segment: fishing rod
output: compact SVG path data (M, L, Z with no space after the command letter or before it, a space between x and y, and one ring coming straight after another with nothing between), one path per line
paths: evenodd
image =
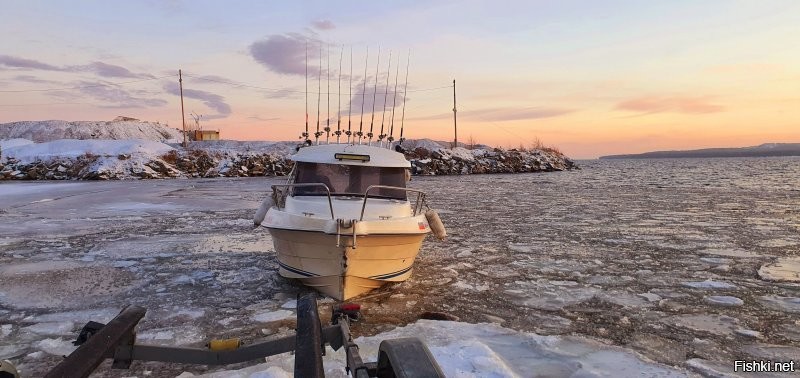
M401 146L405 139L403 138L404 122L404 117L406 102L408 76L410 61L410 48L407 59L407 67L405 81L403 99L403 104L401 120L401 126L399 138L399 143Z
M323 129L326 133L326 144L329 144L330 134L331 129L330 126L330 53L329 46L326 50L327 70L326 68L327 90L327 112L326 127Z
M392 142L394 141L393 132L394 120L396 103L397 95L397 91L399 72L399 66L400 58L398 53L398 63L396 67L396 71L395 80L396 78L393 94L393 103L392 108L390 128L389 132L389 136L387 140L387 146L390 150L392 147Z
M321 93L321 82L322 64L321 66L322 60L322 44L320 41L319 69L318 80L318 95L317 118L317 126L315 134L315 141L318 146L319 144L319 137L323 134L320 131L320 115Z
M348 129L346 133L349 145L351 142L351 133L352 135L351 129L352 107L352 88L353 66L353 50L351 44L350 71L349 83L348 102Z
M377 60L376 67L376 72L374 88L373 96L372 111L370 128L370 132L366 135L370 138L369 139L368 145L371 145L372 138L374 134L373 133L373 129L375 114L375 103L377 91L377 84L379 71L380 55L380 45L379 47Z
M337 123L337 131L335 132L336 138L336 144L340 143L340 137L342 133L341 130L341 75L343 52L343 44L340 51L340 61L338 75L338 100Z
M387 136L384 132L385 115L386 111L386 105L388 94L388 88L390 75L391 61L391 49L389 52L389 56L387 70L387 76L385 89L382 117L381 131L378 137L380 147L383 147L383 139Z
M305 131L300 138L304 139L304 144L308 144L310 142L309 137L309 125L308 102L308 41L306 38L305 45Z
M359 146L362 142L363 132L363 120L364 106L366 86L367 75L368 59L368 55L369 49L367 45L367 49L365 59L365 67L364 82L362 92L361 116L359 130L357 134L359 141Z

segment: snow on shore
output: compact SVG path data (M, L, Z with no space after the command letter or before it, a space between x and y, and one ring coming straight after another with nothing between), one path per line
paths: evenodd
M233 141L227 140L191 142L186 149L177 144L183 140L183 132L156 122L149 122L121 116L111 121L24 121L0 124L0 179L42 180L89 179L128 179L184 177L228 177L286 175L293 165L288 157L295 152L297 142ZM406 158L412 162L412 173L419 175L441 175L487 173L509 173L569 170L578 168L572 161L556 150L548 149L497 149L482 145L473 145L469 150L463 145L451 148L451 143L426 139L410 139L403 142Z
M415 323L373 336L356 338L360 354L365 361L373 361L377 358L379 345L382 340L407 337L420 337L427 345L447 377L512 377L545 376L598 377L603 376L632 377L636 376L685 377L687 373L667 366L649 361L633 352L585 338L568 336L544 336L516 331L492 324L474 324L445 321L420 320ZM202 376L206 377L292 377L294 358L279 355L267 358L265 363L238 370L224 370ZM344 368L346 359L343 349L333 352L329 346L323 359L326 377L346 377ZM192 373L183 373L178 377L192 377Z
M0 124L0 139L14 139L19 138L31 140L40 143L63 139L106 139L110 140L135 139L140 139L163 142L176 142L183 139L182 133L178 130L156 122L149 122L123 117L110 121L77 121L71 122L60 120L34 121L23 121Z
M1 160L9 156L15 158L19 163L28 164L38 161L58 158L73 159L83 155L96 155L106 157L116 157L120 155L133 155L147 159L153 159L175 149L170 146L160 142L145 140L83 140L65 139L42 143L36 143L23 139L13 139L9 146L3 143Z

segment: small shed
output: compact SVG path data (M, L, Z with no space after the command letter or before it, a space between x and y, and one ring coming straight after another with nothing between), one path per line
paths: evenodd
M220 140L220 132L217 130L194 130L190 132L190 136L192 140L198 141Z

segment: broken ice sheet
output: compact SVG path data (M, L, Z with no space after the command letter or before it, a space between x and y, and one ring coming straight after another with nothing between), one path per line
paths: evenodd
M518 281L512 284L505 285L508 289L504 291L512 298L512 302L519 305L536 309L553 311L558 310L564 307L584 302L592 298L602 290L598 288L586 285L573 281L553 281L541 279L537 281L523 282Z
M253 321L266 323L271 322L278 321L286 319L294 319L295 317L294 312L287 310L276 310L272 311L268 310L266 311L260 311L253 314L250 318Z
M800 313L800 297L787 297L775 295L766 295L758 298L760 303L769 308L775 310L792 313Z
M740 320L732 317L721 315L693 314L688 315L674 315L661 320L663 323L674 326L687 329L694 332L708 333L721 336L730 335L734 332Z
M732 284L726 282L720 281L714 281L709 279L705 281L693 282L684 282L683 285L685 287L697 289L706 289L710 290L717 289L733 289L737 287Z
M800 282L800 257L787 257L778 259L774 262L765 264L757 271L759 275L763 280L785 282Z

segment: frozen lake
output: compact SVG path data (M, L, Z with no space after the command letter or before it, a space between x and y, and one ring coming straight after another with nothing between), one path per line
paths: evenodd
M458 316L464 323L493 323L523 335L577 335L618 346L660 363L692 372L730 371L735 359L799 360L800 345L800 282L792 276L800 263L800 158L691 160L584 161L580 171L535 174L414 177L410 186L428 191L430 206L439 210L450 236L444 243L428 237L409 281L386 287L356 299L364 308L365 320L354 328L355 335L376 335L415 322L422 311L442 311ZM107 321L129 302L149 309L139 328L139 341L169 345L203 345L206 339L241 336L245 342L292 330L294 316L292 300L302 287L279 276L269 233L252 227L252 215L271 184L285 181L279 178L107 182L0 182L0 358L13 358L29 376L38 376L58 362L60 354L69 354L76 331L88 320ZM124 376L158 373L203 372L207 369L135 362L131 371L110 371L104 364L99 375ZM498 372L497 376L527 375L526 370ZM527 343L498 331L506 337L502 343ZM326 321L329 300L320 307ZM451 323L454 332L469 325ZM414 327L433 327L429 321Z

